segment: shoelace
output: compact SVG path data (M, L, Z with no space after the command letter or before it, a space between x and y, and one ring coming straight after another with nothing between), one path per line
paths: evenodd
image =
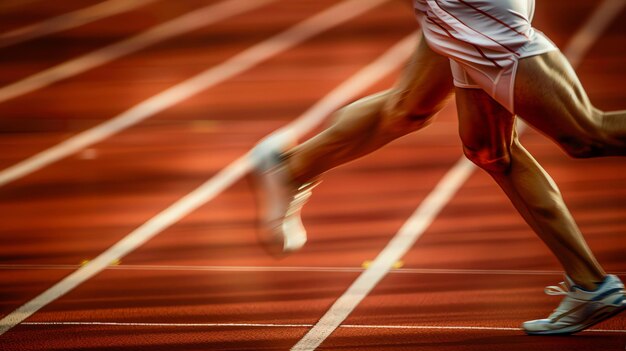
M306 203L310 197L312 193L312 189L319 185L320 181L306 183L299 187L290 204L286 212L286 216L290 216L296 213L301 210L301 209Z
M561 282L560 281L559 286L549 286L545 287L544 292L548 295L556 296L559 295L568 295L570 290L570 288L566 282Z
M545 287L544 291L547 295L558 296L566 296L548 318L554 322L560 319L563 314L576 307L579 303L577 299L572 296L571 287L567 282L563 281L564 282L560 282L558 286L549 286Z

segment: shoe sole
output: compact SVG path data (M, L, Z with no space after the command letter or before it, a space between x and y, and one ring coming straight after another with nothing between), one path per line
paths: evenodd
M601 309L597 310L591 318L590 317L591 321L585 324L572 326L556 330L540 331L530 331L524 330L526 334L531 335L548 336L569 335L577 333L593 326L622 312L626 309L626 301L620 306L607 306Z

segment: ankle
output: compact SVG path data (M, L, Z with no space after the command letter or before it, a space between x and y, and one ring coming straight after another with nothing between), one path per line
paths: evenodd
M575 285L585 290L590 291L595 291L604 281L606 277L607 276L601 276L603 277L583 278L579 278L581 277L576 278L570 277L570 278Z

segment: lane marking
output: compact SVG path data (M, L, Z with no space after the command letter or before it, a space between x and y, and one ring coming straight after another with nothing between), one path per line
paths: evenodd
M337 328L388 272L392 269L393 263L401 259L423 233L466 180L474 170L473 163L462 157L442 178L431 193L424 199L422 203L403 225L398 232L364 272L357 278L320 319L292 348L292 350L314 350Z
M394 262L399 261L421 236L439 213L474 171L476 167L463 156L443 177L398 232L370 265L335 302L313 327L295 344L291 350L315 350L348 316L393 267ZM615 0L605 0L595 11L573 37L565 50L568 53L578 53L577 61L586 54L593 44L608 26L607 22L612 22L626 5L626 1L619 0L619 7ZM573 49L573 45L581 45ZM577 39L584 36L585 40Z
M159 93L107 121L73 136L66 140L18 163L0 172L0 187L29 174L105 139L158 113L204 90L220 83L255 66L268 59L295 46L300 43L320 33L347 21L387 0L345 0L295 25L284 31L250 47L229 59ZM66 74L61 72L82 70L110 59L130 49L134 50L140 45L157 40L161 40L164 36L183 31L187 28L197 28L206 24L211 19L215 20L256 7L273 0L232 0L208 7L175 20L123 43L115 45L116 49L104 48L99 55L88 55L88 58L67 62L60 71L25 85L31 87L50 79L56 80L57 74ZM7 93L0 88L0 103Z
M248 328L305 328L312 327L314 324L286 324L264 323L161 323L107 322L24 322L23 325L38 326L105 326L128 327L167 327L200 328L214 327L223 328L233 327ZM478 331L522 331L522 328L504 327L474 326L439 326L417 325L372 325L344 324L339 328L366 329L406 329L439 330L455 330ZM611 333L626 333L626 330L612 329L587 329L582 332Z
M155 26L134 36L78 57L30 76L7 86L0 88L0 103L37 90L59 81L79 74L155 44L234 16L260 7L275 0L226 0L193 11L164 23Z
M109 0L97 4L48 19L44 21L19 28L0 34L0 48L6 47L44 36L78 27L108 17L127 12L156 1L157 0Z
M4 333L23 321L41 308L65 294L103 270L115 259L120 259L159 233L222 192L250 170L251 164L247 152L199 187L153 217L94 259L33 299L18 308L0 320L0 336ZM285 127L279 132L292 132L296 134L305 132L305 127L313 127L324 120L327 116L354 97L401 65L407 60L414 48L416 37L415 32L395 45L381 56L334 89L291 124L292 129ZM294 45L297 41L302 41L323 30L355 17L384 2L386 0L350 0L338 4L304 21L263 44L256 45L243 56L239 55L239 66L230 68L233 73L258 61L260 55L268 55ZM217 73L221 78L226 74L221 71L210 70L212 76ZM197 89L197 85L184 88L187 93L193 88Z
M202 271L225 272L308 272L331 273L347 273L362 272L366 269L362 267L312 266L205 266L183 265L142 265L120 264L107 267L106 270L151 271ZM555 275L562 276L564 271L554 270L509 270L487 269L449 269L427 268L398 268L390 271L389 273L410 274L430 274L435 275L439 274L462 275ZM82 264L78 265L46 264L0 264L0 270L74 270L80 268ZM626 272L608 272L609 274L622 275L626 276Z
M596 41L608 28L616 17L620 15L622 11L626 6L625 0L604 0L595 10L576 34L570 41L568 46L562 51L573 67L577 67Z

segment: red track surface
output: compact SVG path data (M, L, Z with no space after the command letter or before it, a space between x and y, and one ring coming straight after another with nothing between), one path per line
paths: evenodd
M302 252L279 261L269 258L256 243L254 228L254 203L247 184L241 181L122 259L121 265L111 267L47 306L0 338L1 350L145 350L285 350L294 345L358 276L362 262L373 259L461 154L453 106L448 107L429 128L398 141L378 152L330 173L304 211L311 241ZM373 11L337 27L193 97L82 152L0 188L0 314L6 315L53 285L83 262L96 256L206 180L250 148L261 137L298 116L337 85L416 28L409 5L392 0ZM345 321L345 325L375 325L389 328L340 327L319 349L337 350L623 350L626 345L626 315L595 326L604 332L589 331L572 337L530 337L517 330L431 329L391 328L403 326L515 328L524 320L545 316L559 301L544 295L541 287L559 282L558 263L524 223L491 179L477 171L447 206L404 259L404 267L389 274ZM334 1L290 1L282 0L140 51L51 86L1 104L0 167L4 168L97 124L331 5ZM522 141L555 179L597 256L607 270L626 278L626 163L623 158L572 160L541 135L528 130ZM5 85L210 3L206 1L162 1L104 20L0 50L0 82ZM622 13L595 45L577 70L594 103L604 109L625 108L626 13ZM535 24L563 47L597 5L586 0L538 1ZM6 31L97 2L27 1L0 7L0 31ZM196 323L273 324L277 326L163 326L27 324L35 322ZM345 267L334 271L273 271L277 267ZM411 272L411 268L450 270L437 273ZM389 77L369 91L388 87L395 77ZM514 274L501 271L548 271L543 274ZM223 270L232 266L259 267L257 272L249 269Z

